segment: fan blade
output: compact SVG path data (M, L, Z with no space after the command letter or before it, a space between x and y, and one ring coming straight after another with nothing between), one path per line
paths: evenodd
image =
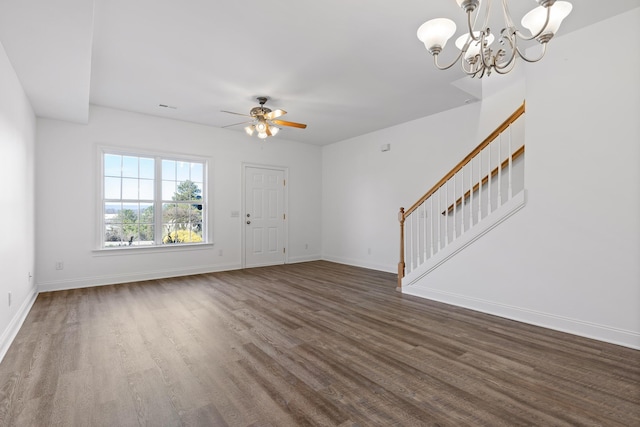
M250 121L245 121L228 125L222 126L222 128L226 128L230 127L244 124L253 122L253 120L248 120Z
M286 111L280 109L276 109L276 110L269 112L264 115L265 119L270 120L280 117L287 113Z
M266 132L267 136L272 136L272 133L268 125L267 125L265 129L265 134Z
M308 126L305 124L280 120L272 120L272 122L279 125L284 126L294 127L304 129Z
M246 114L234 112L231 111L221 110L221 112L237 115L245 116L247 117L251 117L251 116Z

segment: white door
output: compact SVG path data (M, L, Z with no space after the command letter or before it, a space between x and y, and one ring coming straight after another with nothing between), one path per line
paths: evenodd
M285 264L285 239L284 189L285 183L284 170L254 167L245 167L245 215L244 219L245 235L245 267L252 267L281 264Z

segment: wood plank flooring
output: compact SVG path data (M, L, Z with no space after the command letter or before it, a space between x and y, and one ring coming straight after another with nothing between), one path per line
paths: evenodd
M0 426L399 426L640 426L640 352L396 293L394 275L321 261L41 294L0 367Z

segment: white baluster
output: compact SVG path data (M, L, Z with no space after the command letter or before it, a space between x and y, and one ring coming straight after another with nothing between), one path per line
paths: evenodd
M438 211L437 215L438 219L437 225L438 223L438 239L437 243L438 253L442 247L441 244L441 216L442 218L441 211L441 196L440 191L441 193L441 187L437 189L438 199Z
M419 244L418 239L418 229L417 218L418 214L416 209L412 214L412 224L411 228L412 234L412 269L415 269L417 266L417 257L419 256L419 252L417 250L417 245Z
M461 173L462 182L461 189L461 231L460 235L463 235L465 231L465 218L464 214L465 200L465 192L464 190L465 186L464 173L464 169L466 166L465 164L462 168Z
M502 164L501 147L502 143L502 133L499 135L498 146L498 190L497 205L499 208L502 204L502 191L501 186Z
M482 163L482 151L480 151L478 155L479 159L478 175L479 179L478 188L478 221L476 222L480 223L482 218Z
M457 178L456 180L457 173L455 173L453 177L453 212L452 210L453 215L452 230L453 228L452 236L452 240L455 241L457 236L457 226L456 222L457 208L456 198L457 184Z
M446 247L449 243L448 228L449 230L448 222L449 224L448 216L448 212L449 200L448 196L449 190L449 182L448 180L445 184L445 200L444 217L445 235L444 246Z
M508 134L508 149L509 153L508 174L508 201L509 199L510 201L513 196L512 181L512 162L513 154L512 149L511 130L511 126L512 128L511 124L508 128L509 133Z
M423 262L426 262L428 257L427 256L427 244L428 246L427 239L427 216L428 218L427 211L427 204L426 200L422 203L423 215L424 215L422 223L423 227Z
M491 148L491 144L492 146L491 142L487 147L488 151L488 177L487 175L488 181L488 190L487 211L487 216L492 212L492 208L491 191L492 187L491 182L491 153L492 155Z
M434 248L433 244L434 242L433 227L433 220L434 216L433 207L433 203L434 195L432 194L429 199L430 199L430 206L431 216L429 220L430 232L430 240L429 238L430 246L430 257L432 257L434 252Z

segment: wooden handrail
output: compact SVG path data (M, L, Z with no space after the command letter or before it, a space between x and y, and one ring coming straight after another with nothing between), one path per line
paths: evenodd
M402 279L405 274L404 239L404 227L405 219L420 206L479 153L521 116L525 113L525 101L521 106L513 113L472 151L407 210L401 207L398 216L400 224L400 260L398 264L398 285L397 290L401 290L402 284ZM492 171L450 207L446 211L453 208L456 204L462 203L471 193L476 191L498 172L498 167ZM513 153L512 160L518 157L524 153L524 146ZM500 165L504 167L505 162L508 164L508 159Z
M471 192L475 193L476 191L487 183L489 179L489 175L487 175L482 178L480 182L475 184L472 189L467 191L464 196L459 198L446 209L441 214L450 213L454 210L454 206L457 206L463 203L463 200L470 198ZM516 150L511 157L512 162L525 153L525 147L524 145ZM501 163L500 168L505 169L509 164L509 157ZM491 178L497 175L499 171L498 166L492 170L490 174Z
M404 213L405 217L412 213L415 210L432 195L443 185L458 172L474 157L488 145L514 122L525 112L525 102L521 106L480 144L450 171L435 185L408 209Z

